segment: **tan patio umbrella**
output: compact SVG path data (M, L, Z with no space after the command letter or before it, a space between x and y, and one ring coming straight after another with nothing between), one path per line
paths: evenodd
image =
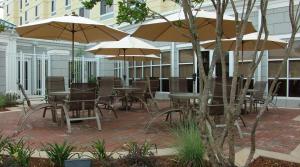
M103 42L87 50L89 52L99 55L117 55L119 58L121 54L123 58L123 65L124 71L125 73L125 66L126 56L131 55L135 55L136 57L140 56L155 54L160 54L160 50L157 48L143 41L133 37L127 36L119 41ZM126 79L126 75L124 73L123 78L125 82Z
M142 38L153 41L179 42L191 42L191 38L182 34L190 34L189 30L187 27L187 21L185 21L185 17L183 11L179 13L172 14L166 17L170 22L168 22L164 19L156 19L143 24L139 27L137 29L131 36ZM212 40L216 38L216 12L209 12L200 10L198 11L193 11L193 15L196 17L195 21L196 21L198 40L203 41ZM235 18L233 17L224 15L223 27L224 33L223 38L232 38L236 36L235 28L236 28ZM245 34L256 32L255 28L253 27L252 22L248 22L245 32ZM182 24L182 27L175 27L170 23L171 22L176 25Z
M286 47L287 43L288 42L284 41L272 36L268 36L268 38L265 44L264 48L262 48L263 46L262 47L264 40L265 36L263 33L261 36L261 39L258 45L258 50L260 51L265 50L282 49ZM258 33L253 33L245 35L244 35L241 46L240 46L239 50L242 51L242 63L243 61L243 51L254 51L255 49L256 43L258 39ZM221 40L224 52L225 51L233 51L235 50L236 38L233 38L229 39L223 39ZM201 46L206 49L214 49L215 47L215 41L213 40L214 41L209 41L201 43Z
M52 18L47 19L23 25L16 28L16 30L21 37L34 38L52 40L63 40L72 41L72 64L74 64L74 42L86 43L102 41L115 41L119 40L129 34L120 31L86 18L78 16L73 13L72 15ZM74 65L72 65L72 74L71 78L73 83L74 75Z
M187 35L182 34L190 34L189 30L187 27L188 23L185 19L184 11L179 12L181 13L175 13L165 17L171 22L168 22L164 19L156 19L143 24L139 27L137 29L131 36L142 38L153 41L179 42L191 42L191 38ZM204 41L216 39L216 12L209 12L201 10L196 11L191 11L195 17L195 21L197 28L197 36L200 41ZM223 38L229 39L236 36L236 31L235 33L236 25L235 18L233 17L224 15L222 25L224 32ZM253 27L252 22L249 21L245 30L245 34L256 32L255 28ZM193 67L194 74L192 75L194 83L196 81L197 73ZM179 25L183 25L180 27L175 27L171 24ZM196 56L193 56L193 66L195 67L194 61Z

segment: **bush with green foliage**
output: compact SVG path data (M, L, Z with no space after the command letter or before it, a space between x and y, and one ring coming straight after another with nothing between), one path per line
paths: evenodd
M14 106L18 104L17 100L21 97L16 93L8 93L4 96L6 97L6 102L5 106L8 107Z
M156 162L155 159L151 158L154 156L153 150L152 152L151 149L157 149L156 145L150 143L146 141L144 143L140 145L136 142L130 142L124 145L123 147L128 153L127 155L123 157L127 165L132 166L139 166L154 167L156 166Z
M88 80L88 83L96 83L97 81L97 77L95 76L90 76Z
M4 109L6 105L6 96L2 95L0 95L0 109Z
M53 143L55 144L50 144L50 143L46 145L44 149L46 153L48 156L49 160L53 163L54 167L64 167L64 161L70 159L74 154L70 153L75 149L75 147L69 144L65 141L63 144Z
M20 139L18 142L12 141L7 142L7 145L5 150L8 152L9 158L7 163L15 167L29 167L30 165L30 160L32 153L33 155L34 150L29 148L25 143L23 139ZM6 164L5 166L7 166Z
M196 122L194 121L190 121L186 122L177 124L173 130L174 134L176 138L176 148L178 152L178 161L182 166L199 167L203 166L203 161L204 153L205 153L203 144L202 144L198 126Z
M0 153L5 150L6 147L9 141L8 138L4 137L5 136L0 135ZM3 155L0 155L0 166L3 166Z
M90 152L93 156L94 159L101 161L109 160L111 158L112 154L108 155L106 152L105 144L104 140L98 140L92 143L94 144L91 145L91 149L92 149Z

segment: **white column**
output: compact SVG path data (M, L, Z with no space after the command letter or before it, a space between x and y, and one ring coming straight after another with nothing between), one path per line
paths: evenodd
M45 90L45 79L46 81L45 74L45 53L42 54L42 60L41 58L42 64L41 62L42 66L42 69L41 74L42 72L41 79L42 83L41 84L41 95L44 96L46 91Z
M233 51L229 51L229 76L232 77L233 76L234 68L234 52Z
M5 63L6 63L5 67L6 81L6 86L5 91L8 92L18 92L17 84L17 54L16 43L16 39L13 35L13 37L9 37L7 43L8 44L5 51L6 53Z
M86 80L85 75L86 77L85 72L85 60L84 56L81 57L82 67L81 71L82 81L81 80L82 83L86 82Z
M32 83L33 90L37 90L37 68L36 70L37 65L37 61L36 48L36 44L33 44L33 85Z

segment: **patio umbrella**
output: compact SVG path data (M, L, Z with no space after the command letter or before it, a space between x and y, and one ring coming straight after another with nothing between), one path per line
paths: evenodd
M123 65L124 71L125 73L125 66L126 56L129 55L136 55L136 57L153 54L159 54L160 50L157 48L143 41L133 37L127 36L119 41L103 42L87 50L89 52L99 55L117 55L119 58L121 54L123 58ZM124 73L123 78L125 82L126 79L126 75Z
M185 16L183 11L165 17L171 22L168 22L164 19L156 19L143 24L134 32L132 36L154 41L179 42L191 42L191 38L187 35L187 36L182 34L190 34L189 30L187 27L188 23L185 19ZM194 10L192 12L195 17L195 23L197 27L197 36L200 41L204 41L216 39L216 17L217 17L215 12L209 12L201 10ZM233 17L224 15L222 27L224 31L223 38L231 38L236 36L236 31L235 33L236 25L235 18ZM247 24L245 31L245 34L251 33L256 31L251 22L249 21ZM193 56L193 69L194 73L193 76L193 81L196 82L197 73L195 70L195 63L194 65L195 56ZM171 24L178 25L183 25L180 27L175 27Z
M261 36L261 39L258 45L258 50L260 51L265 50L282 49L286 47L287 43L288 42L284 41L272 36L268 36L268 38L265 44L264 48L262 48L263 46L262 47L264 40L265 36L263 33ZM258 37L258 33L253 33L245 35L244 34L242 41L240 48L239 48L242 53L242 63L243 61L243 51L254 51ZM229 39L223 39L221 40L224 52L225 51L233 51L235 50L236 38L233 38ZM214 41L209 41L201 43L201 46L206 49L214 49L215 47L215 41L213 40Z
M190 34L189 30L187 27L188 23L185 21L185 17L183 11L179 13L172 14L165 17L171 22L168 22L164 19L156 19L143 24L139 27L137 29L131 36L142 38L153 41L178 42L191 42L191 38L182 34ZM209 12L200 10L198 11L192 11L195 17L195 23L197 27L197 31L198 39L202 41L212 40L216 38L216 12ZM231 38L236 36L235 28L236 28L235 18L233 17L224 15L223 20L223 26L224 34L223 38ZM252 22L248 22L245 32L245 34L256 32L255 28L253 27ZM183 25L180 27L174 27L171 23L178 25Z
M72 83L74 78L74 42L87 43L101 41L115 41L119 40L129 34L120 31L86 18L75 15L73 12L72 15L52 18L47 19L23 25L16 28L16 30L21 37L34 38L52 40L63 40L72 41L72 75L71 77Z

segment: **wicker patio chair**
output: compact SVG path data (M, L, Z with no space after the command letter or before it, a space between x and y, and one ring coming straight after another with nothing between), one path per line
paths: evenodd
M98 93L97 102L97 106L99 110L101 115L103 116L102 110L100 109L105 109L110 111L113 112L115 118L118 118L117 114L114 108L114 106L113 104L115 100L114 101L113 89L114 77L100 77L98 81Z
M271 95L271 102L268 104L270 105L274 108L277 109L277 98L279 94L280 87L282 83L283 82L277 82L275 87ZM268 111L268 107L267 105L267 109Z
M147 86L151 99L148 100L148 103L145 103L147 110L151 116L151 117L150 121L146 124L145 129L148 130L151 125L154 121L162 116L166 115L167 116L165 120L167 121L168 115L170 116L173 113L179 113L180 119L182 118L183 114L183 112L181 108L174 108L173 106L165 107L163 108L159 107L158 103L154 97L153 98L153 94L151 91L151 84L150 79L147 79ZM170 118L170 124L172 121L171 116Z
M39 98L30 99L27 95L22 84L18 83L17 82L18 87L22 94L24 98L23 105L23 109L24 113L23 115L18 122L18 131L23 129L24 126L26 122L31 115L36 112L40 112L44 109L53 109L53 105L52 105L48 103L41 103L36 105L32 105L31 100L36 100L41 101L45 99ZM55 110L50 110L52 111L52 117L53 120L57 120L57 117L56 119L57 114L53 112L55 112ZM25 104L26 102L27 106L25 106Z
M96 105L96 84L78 83L72 83L69 98L67 101L66 99L63 108L64 106L64 115L66 120L67 126L67 132L71 134L71 122L73 121L88 120L95 119L97 123L98 130L101 130L101 125L98 111ZM91 116L90 113L86 117L85 113L81 114L81 112L85 112L86 111L93 111L95 112L95 116ZM70 110L71 111L75 111L76 115L75 117L71 118L69 115Z
M51 92L65 91L65 86L64 77L62 76L48 76L46 79L46 101L51 104L62 104L65 97L63 96L50 96ZM45 108L43 113L43 117L45 117L47 109L48 108ZM62 106L57 106L57 107L62 109Z

